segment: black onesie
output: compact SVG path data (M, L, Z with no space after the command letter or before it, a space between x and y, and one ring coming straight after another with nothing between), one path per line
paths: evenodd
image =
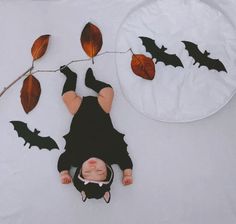
M70 130L68 134L64 136L66 143L65 147L66 151L63 153L61 155L58 162L58 171L69 170L71 166L80 167L82 166L83 162L92 157L95 157L103 160L106 164L110 165L114 164L118 164L122 170L130 168L132 170L133 165L131 160L127 151L127 145L123 138L124 138L124 134L119 133L113 126L110 117L109 113L107 113L103 110L98 101L98 98L93 96L86 96L88 97L83 97L82 102L78 110L74 116L71 123Z

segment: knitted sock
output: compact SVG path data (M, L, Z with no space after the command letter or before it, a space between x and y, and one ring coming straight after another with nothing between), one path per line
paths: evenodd
M70 91L75 91L76 88L77 74L70 70L68 66L62 66L61 65L60 70L66 77L67 78L63 87L62 96L65 92Z
M95 79L94 74L93 76L93 72L91 68L89 68L86 73L85 81L85 85L90 88L97 92L98 93L99 93L101 89L108 87L110 87L112 86L106 83Z

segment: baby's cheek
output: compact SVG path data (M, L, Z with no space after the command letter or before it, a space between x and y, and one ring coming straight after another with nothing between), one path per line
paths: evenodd
M90 178L89 177L89 175L86 174L82 176L85 178L86 179Z

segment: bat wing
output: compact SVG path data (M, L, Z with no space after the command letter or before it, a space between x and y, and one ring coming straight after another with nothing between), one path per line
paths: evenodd
M146 52L149 52L152 56L152 58L156 58L156 59L158 58L158 54L160 50L160 48L156 45L154 40L150 38L146 37L139 36L141 37L138 37L142 40L142 44L143 44L146 50Z
M189 54L189 56L193 57L194 61L195 60L194 64L199 63L199 67L204 66L205 66L210 70L217 70L218 72L223 71L225 71L227 74L227 71L225 67L222 62L218 59L213 59L209 57L209 53L205 51L205 53L203 53L199 50L198 45L195 44L189 41L182 41L185 45L185 47L187 50Z
M210 70L217 70L218 72L223 71L225 71L227 74L227 71L223 63L218 59L213 59L208 57L207 59L206 57L205 63L199 65L201 66L198 67L203 66L209 67L207 68Z
M36 130L33 132L29 130L27 124L23 122L19 121L11 121L9 122L13 124L15 130L17 131L19 137L22 137L25 141L25 146L28 142L29 144L29 148L33 147L31 146L35 146L39 147L39 149L45 148L46 149L51 150L55 148L59 149L59 148L54 140L48 136L49 137L42 137L38 135L39 133L40 132Z
M184 43L185 47L185 48L188 52L190 57L191 56L195 61L195 63L194 64L200 61L200 58L204 56L203 55L201 51L199 50L197 45L189 41L181 41Z
M167 65L171 65L175 67L181 66L179 67L184 67L181 61L176 54L168 54L164 52L161 52L159 57L161 58L161 62L162 60L164 64Z
M27 124L23 122L19 121L10 121L10 123L12 123L14 127L14 131L15 129L19 137L23 138L25 140L25 144L23 145L26 145L26 143L30 142L30 138L31 139L33 135L31 134L33 134L28 128Z
M56 143L52 138L48 136L49 137L44 137L38 136L38 138L37 138L35 143L34 144L40 148L38 149L48 149L49 151L53 149L59 149L58 145Z
M153 56L151 57L156 59L156 63L160 61L161 61L166 65L171 65L175 67L181 66L179 67L184 67L181 61L177 56L176 54L172 54L172 55L165 52L165 50L167 50L163 45L162 48L160 48L156 45L154 40L150 38L146 37L139 37L142 41L142 43L144 46L147 52L148 52Z

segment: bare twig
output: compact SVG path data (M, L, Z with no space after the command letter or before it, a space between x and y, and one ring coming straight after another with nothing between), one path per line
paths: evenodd
M125 51L106 51L102 53L96 55L95 57L97 57L107 54L116 54L114 53L124 54L130 51L133 53L131 54L135 54L131 51L133 50L131 48ZM56 69L54 69L48 70L50 69L42 70L37 70L33 72L32 71L32 75L36 73L46 73L44 72L49 73L51 72L52 73L60 71L60 68ZM87 59L83 59L73 60L64 65L66 66L71 65L69 64L85 61L90 61L94 59L92 58L85 58Z
M10 84L6 87L5 87L1 93L0 92L0 97L12 86L18 81L22 78L33 69L33 63L32 66L21 75Z
M53 72L53 73L56 72L60 71L60 68L56 69L48 70L50 69L44 70L37 70L33 72L32 71L32 75L36 73L43 72L41 73L46 72L48 73ZM73 60L66 64L64 65L67 66L73 63L77 62L88 61L93 60L90 58L86 59Z
M109 54L118 53L123 54L129 52L127 51L131 51L132 53L132 49L130 47L128 50L124 51L106 51L102 53L98 54L97 55L97 56L101 56L105 54Z
M60 71L60 68L56 69L48 70L50 69L42 70L37 70L33 72L32 71L34 67L34 60L32 63L32 66L25 72L21 75L8 86L4 88L4 90L0 93L0 97L12 86L23 77L28 73L31 73L32 75L40 72L41 73L45 73L56 72ZM107 54L114 54L118 53L120 54L124 54L130 51L134 54L131 48L125 51L106 51L102 53L96 55L95 57L98 57ZM93 58L89 58L83 59L73 60L66 64L66 66L67 66L73 63L85 61L89 61L92 60L93 62L94 56Z

